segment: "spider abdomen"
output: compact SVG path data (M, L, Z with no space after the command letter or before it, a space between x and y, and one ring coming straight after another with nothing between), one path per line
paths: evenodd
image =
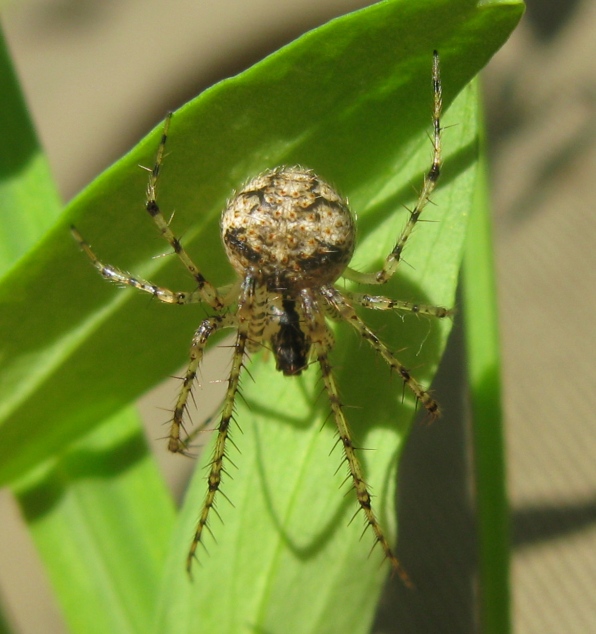
M316 287L336 281L349 263L354 250L355 232L353 217L346 200L310 170L300 167L280 167L266 172L249 181L229 202L221 217L221 234L229 260L240 275L244 276L249 271L266 281L271 290L293 290Z

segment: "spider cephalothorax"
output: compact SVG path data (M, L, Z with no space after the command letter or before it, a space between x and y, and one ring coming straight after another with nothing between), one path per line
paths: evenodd
M371 274L357 273L348 267L355 245L354 219L346 200L312 171L301 167L278 167L253 178L231 198L221 216L222 239L229 260L239 277L234 286L218 289L206 280L173 233L156 201L156 185L163 160L171 115L166 120L154 167L150 170L146 208L160 231L196 282L196 291L175 292L130 275L99 260L74 227L73 235L99 272L109 280L138 288L167 303L205 303L211 307L212 315L203 320L193 336L189 363L172 417L168 448L173 452L186 453L190 437L185 435L183 422L190 393L208 340L215 332L225 329L236 329L232 364L208 478L208 489L187 560L189 571L220 486L226 454L225 448L246 355L263 347L273 350L277 369L289 376L298 375L311 364L318 365L360 507L386 557L404 581L409 582L374 513L369 492L344 413L328 356L334 342L327 320L347 323L382 356L433 418L440 412L437 403L357 314L353 305L380 310L402 310L442 318L451 314L450 310L340 289L334 283L341 277L365 284L384 284L396 271L405 245L439 178L441 159L441 90L438 55L434 52L432 79L434 96L433 119L433 158L414 209L381 270Z

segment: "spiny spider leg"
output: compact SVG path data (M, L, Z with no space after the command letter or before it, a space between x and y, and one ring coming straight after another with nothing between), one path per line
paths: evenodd
M323 297L331 304L332 308L341 319L347 322L383 357L390 367L398 373L404 382L426 409L429 415L434 419L440 417L440 409L438 404L422 386L412 377L410 373L378 337L361 319L353 308L338 289L330 286L324 286L320 290Z
M352 302L356 302L364 308L376 310L392 310L403 311L435 317L440 319L453 316L454 310L439 306L426 305L418 303L392 299L384 296L375 296L367 294L342 291L343 296Z
M236 323L236 318L234 314L224 314L205 319L196 331L192 340L190 352L190 361L184 377L182 386L175 407L171 424L168 448L172 453L187 453L189 438L181 439L180 432L183 427L183 418L186 411L187 404L199 366L203 358L208 339L217 331L226 328L234 327Z
M371 496L363 476L363 471L354 446L348 424L343 412L338 390L328 357L328 346L326 342L328 329L325 324L323 313L313 293L305 290L302 294L302 304L304 309L309 335L313 345L313 354L319 364L324 385L330 404L334 419L344 451L345 459L348 465L353 485L359 505L366 517L366 525L371 527L375 536L375 543L380 544L385 556L391 564L394 570L408 587L414 586L407 573L395 555L372 508Z
M110 281L120 284L131 286L145 292L149 293L157 299L165 303L176 304L188 304L203 302L203 293L199 290L191 292L179 292L173 291L164 287L160 287L150 282L137 277L123 271L114 266L105 264L100 261L76 228L71 225L71 232L74 238L81 248L86 254L93 265L103 277Z
M249 323L252 312L255 288L255 279L248 276L243 283L236 317L238 330L235 342L231 369L217 436L208 479L208 490L195 531L194 536L187 557L186 564L187 572L191 574L192 564L198 545L201 541L204 529L207 525L208 519L221 483L221 475L224 470L223 461L226 455L225 448L229 433L229 428L233 418L236 396L238 392L240 375L243 366L248 336Z
M434 102L432 117L433 123L433 159L431 167L425 175L422 188L415 206L410 212L410 216L393 249L386 259L383 267L380 271L370 274L359 273L348 267L344 273L344 277L360 283L369 284L384 284L393 276L397 269L405 246L422 212L429 200L431 195L435 188L440 175L441 165L441 129L440 121L442 109L442 90L440 74L439 55L435 50L433 56L432 79Z
M171 230L160 209L157 202L157 186L159 175L163 161L165 149L172 113L169 113L165 120L161 139L153 169L145 168L150 174L146 192L146 209L161 233L171 246L183 264L193 277L198 285L198 292L203 300L215 309L222 309L223 303L216 288L208 282L182 246L180 241Z
M368 490L368 486L363 478L363 473L351 436L348 424L343 412L336 384L327 355L322 346L316 345L315 350L327 394L329 399L335 422L349 468L358 502L366 517L366 524L371 527L375 535L375 543L379 543L386 558L390 563L393 569L408 587L414 587L408 574L395 555L376 517L372 507L371 496Z

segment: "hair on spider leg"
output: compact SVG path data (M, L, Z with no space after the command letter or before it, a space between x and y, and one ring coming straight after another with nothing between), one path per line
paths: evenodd
M215 415L211 414L205 418L189 432L184 427L184 431L186 436L183 442L186 449L191 448L192 443L198 438L200 434L209 433L213 431L210 427L211 423L215 420ZM198 445L195 449L203 448L204 444L202 445ZM163 424L168 424L171 422L169 421Z

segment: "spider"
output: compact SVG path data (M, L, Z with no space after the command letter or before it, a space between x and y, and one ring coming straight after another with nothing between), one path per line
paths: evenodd
M248 355L263 347L272 350L277 369L287 376L298 376L312 364L318 365L360 510L364 513L366 527L370 527L387 560L408 586L409 577L395 555L373 509L370 494L342 407L329 356L334 340L326 320L348 323L396 372L433 419L439 416L439 405L359 316L354 305L376 310L398 310L444 318L453 314L449 309L343 290L334 284L342 277L361 284L382 285L396 273L406 244L437 183L441 167L441 127L442 93L438 52L434 51L432 68L433 104L433 158L415 205L395 245L378 272L364 275L348 267L355 247L355 222L346 200L314 172L299 166L271 168L247 182L228 202L220 220L221 236L227 256L238 277L231 287L215 288L202 274L171 229L159 206L155 195L172 114L167 116L153 168L150 172L146 195L146 211L196 282L196 289L189 292L174 292L102 263L74 226L71 230L75 239L102 276L111 281L143 290L162 302L174 304L205 303L212 309L212 315L203 320L194 334L190 351L190 360L171 419L168 449L175 453L187 453L190 436L185 432L183 421L192 388L210 336L224 329L236 329L231 367L208 478L208 489L185 564L189 573L220 487L240 376Z

